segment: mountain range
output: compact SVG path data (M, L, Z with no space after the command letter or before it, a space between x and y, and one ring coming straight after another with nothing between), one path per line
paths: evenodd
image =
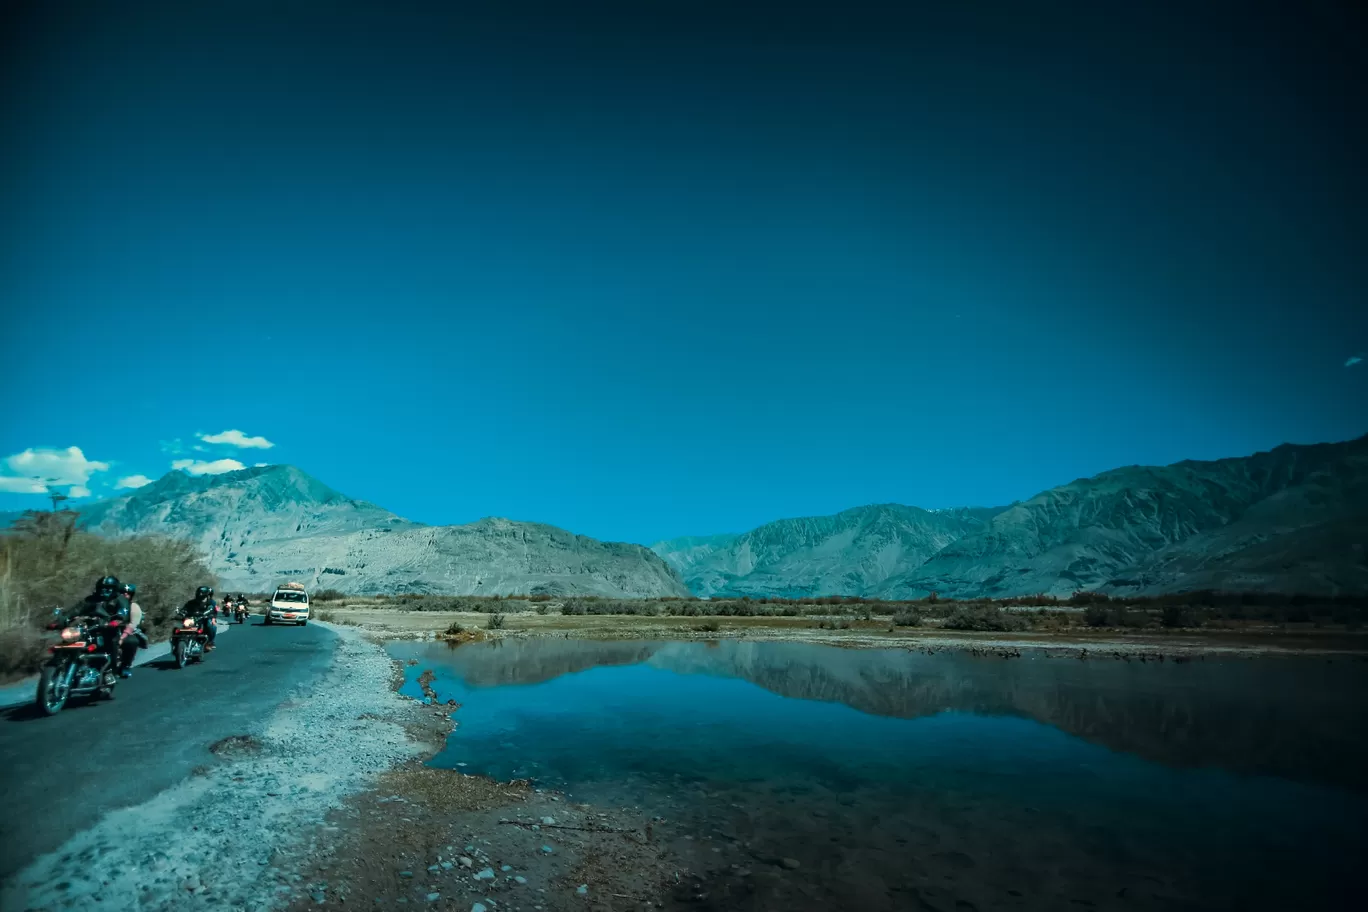
M635 544L605 543L546 525L491 518L465 525L431 526L411 522L369 502L350 499L291 465L276 465L197 477L176 471L127 495L83 507L80 518L87 529L104 535L165 534L199 544L224 590L263 591L288 578L349 593L537 594L644 597L689 595L675 571L649 549Z
M893 504L860 507L830 516L776 521L740 535L669 540L652 547L682 575L691 592L707 597L856 595L887 598L1010 596L1040 593L1067 595L1078 590L1147 595L1198 589L1254 590L1316 594L1368 593L1368 436L1343 443L1281 446L1252 456L1151 467L1132 466L1073 481L1007 507L929 511Z
M410 521L374 504L349 498L291 465L273 465L202 477L175 471L135 491L81 508L83 526L103 535L166 534L197 543L225 588L260 592L287 578L355 594L401 593L740 597L850 595L889 598L1067 595L1079 589L1138 596L1204 588L1318 594L1368 594L1368 436L1337 444L1286 445L1250 456L1152 467L1131 466L1070 482L1009 506L928 510L894 503L863 506L827 516L777 520L747 532L673 539L652 546L602 542L550 526L490 517L467 525L432 526Z

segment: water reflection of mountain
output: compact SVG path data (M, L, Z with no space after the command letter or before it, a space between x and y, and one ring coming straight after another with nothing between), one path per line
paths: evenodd
M1285 659L1200 661L1182 665L1035 657L1006 660L949 653L930 656L898 650L851 650L804 644L726 641L719 643L608 643L568 640L511 641L461 649L450 656L462 677L473 686L535 682L597 666L643 662L681 674L708 674L740 678L785 697L841 703L871 714L913 719L947 710L1026 717L1109 748L1171 765L1217 767L1236 772L1272 775L1363 789L1363 766L1368 757L1368 666L1361 662Z
M599 666L630 665L647 661L665 643L657 642L596 642L580 640L545 639L502 639L476 645L453 646L443 663L453 668L468 685L476 687L538 683Z

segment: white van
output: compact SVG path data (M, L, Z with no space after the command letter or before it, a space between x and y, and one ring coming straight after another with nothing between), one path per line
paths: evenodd
M309 621L310 605L307 593L302 585L287 583L277 588L267 609L264 623L268 625L278 622L290 622L303 626Z

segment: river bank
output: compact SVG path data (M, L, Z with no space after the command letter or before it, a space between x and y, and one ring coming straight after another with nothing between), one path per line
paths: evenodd
M423 676L418 678L423 695L400 696L411 709L404 723L410 741L424 745L423 751L377 777L368 787L351 795L329 814L321 829L327 839L313 854L312 873L289 896L289 910L428 907L493 912L504 909L540 911L678 908L673 896L690 905L700 896L699 853L710 851L711 839L699 841L686 828L635 807L594 806L516 778L508 782L425 765L459 723L458 704L441 700ZM392 687L399 690L405 681L405 667L394 661ZM776 871L782 870L782 859L772 859Z
M336 867L369 895L348 894L383 909L429 904L459 910L684 909L903 909L1198 908L1261 895L1269 858L1329 860L1332 845L1356 845L1360 711L1352 697L1364 672L1355 657L1269 659L1229 655L1182 663L1079 662L1062 653L1031 651L1009 660L967 650L834 649L817 644L732 638L669 642L526 636L496 630L491 640L458 644L411 636L390 638L385 649L406 672L401 694L429 700L434 719L451 715L457 732L437 755L385 777L377 788L349 803ZM1283 895L1247 908L1286 907Z
M494 615L485 612L409 610L369 606L323 607L320 613L338 624L357 626L380 638L449 638L462 640L519 637L576 638L598 640L707 640L740 639L810 643L855 648L901 648L917 650L957 650L1004 653L1030 649L1087 657L1168 660L1211 654L1275 655L1284 654L1368 654L1368 632L1302 626L1249 623L1218 628L1128 631L1111 628L1071 627L1054 631L962 631L935 626L899 627L886 618L816 617L684 617L632 615L567 615L523 612Z

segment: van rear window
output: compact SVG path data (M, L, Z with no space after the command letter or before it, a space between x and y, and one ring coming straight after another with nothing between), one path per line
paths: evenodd
M280 602L294 602L303 603L307 601L307 597L305 593L293 591L286 591L282 590L275 593L274 600Z

